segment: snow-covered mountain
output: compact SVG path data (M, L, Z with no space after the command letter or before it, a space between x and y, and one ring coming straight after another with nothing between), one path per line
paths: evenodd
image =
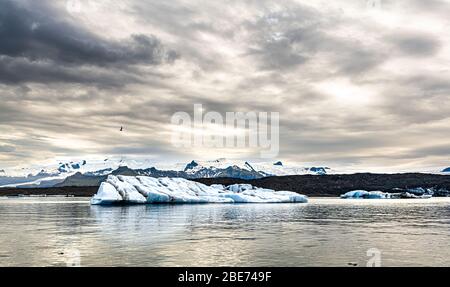
M12 170L0 169L0 187L19 187L23 188L36 187L71 186L97 186L109 175L119 175L161 177L194 179L203 178L223 178L254 179L273 176L306 175L345 174L360 172L340 169L337 171L325 166L306 166L293 163L279 161L267 162L252 162L241 160L220 159L209 161L194 160L186 163L160 163L147 159L133 159L121 157L104 157L106 158L67 160L59 160L40 165L35 165ZM450 175L450 168L422 171L422 173Z
M94 175L103 175L111 173L112 171L120 166L117 161L107 162L107 160L93 161L79 160L81 161L58 161L54 163L47 163L37 166L24 167L17 169L13 169L9 171L4 171L4 174L0 174L0 187L50 187L63 181L68 177L74 174L79 173Z
M191 179L198 178L205 178L226 177L244 179L254 179L271 176L297 175L304 174L323 175L333 171L327 167L301 167L290 164L285 164L280 161L267 163L251 163L246 161L238 160L219 159L211 161L192 161L188 163L183 163L171 165L160 165L149 160L140 160L121 158L106 158L101 160L58 161L56 164L48 164L41 167L33 167L22 169L22 172L27 174L8 176L4 170L4 175L0 175L0 187L20 187L25 188L29 187L76 186L97 185L109 175L132 175L130 176L142 175L156 177L178 177ZM14 174L19 173L15 170Z
M220 159L212 161L193 161L187 165L184 170L185 172L193 174L203 173L205 177L216 177L219 175L214 171L222 171L228 168L232 167L237 170L245 171L255 176L249 176L252 178L272 176L302 175L306 174L323 175L332 172L330 168L326 167L303 167L292 164L285 164L281 161L273 162L266 162L250 163L247 161ZM245 175L241 177L245 179Z
M277 162L273 164L263 163L257 163L253 164L254 168L262 173L266 176L277 176L300 175L309 174L314 175L323 175L327 174L334 173L334 171L328 167L302 167L297 165L291 164L285 164L281 162Z
M222 159L211 161L193 161L186 165L183 171L189 175L199 178L227 177L239 178L244 179L252 179L264 177L264 174L262 174L253 168L251 164L245 161L241 161Z

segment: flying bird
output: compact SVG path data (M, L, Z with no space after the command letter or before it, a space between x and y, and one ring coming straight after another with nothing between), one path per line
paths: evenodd
M123 127L121 127L120 130L120 132L123 132Z

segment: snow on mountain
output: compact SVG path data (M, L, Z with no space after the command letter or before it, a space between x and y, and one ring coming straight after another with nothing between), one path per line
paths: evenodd
M277 176L300 175L304 175L308 174L315 175L323 175L333 173L333 171L328 167L308 167L300 166L296 164L286 163L279 162L273 163L253 163L252 166L258 171L264 174L264 176Z
M73 171L77 171L81 169L81 167L85 166L87 164L86 160L84 160L80 162L74 162L64 163L60 162L59 164L58 171L60 173L68 173Z
M64 159L48 161L41 164L36 164L29 166L17 168L4 171L10 176L22 177L31 176L36 176L39 174L43 174L55 176L65 174L73 174L79 172L85 174L85 173L96 174L106 174L122 166L127 166L133 169L147 168L153 166L153 162L147 159L139 160L131 159L124 157L105 157L103 158L70 160Z
M208 178L221 177L225 177L245 179L253 179L271 176L281 176L288 175L309 174L320 175L329 173L331 169L324 167L300 167L296 165L283 163L280 161L273 163L250 163L246 161L240 160L219 159L211 161L194 161L172 165L160 165L156 168L155 163L149 160L139 160L120 157L109 158L90 160L83 159L74 161L62 160L40 166L36 166L22 169L22 175L12 176L0 175L0 187L48 187L63 184L73 184L77 186L82 186L99 182L104 177L110 174L143 175L158 177ZM124 173L124 169L128 170Z
M122 158L114 158L116 159L104 158L106 159L89 160L71 161L69 162L65 161L59 162L56 169L56 173L61 174L73 174L78 172L84 174L88 173L94 175L108 174L113 170L125 165L129 165L138 166L131 162L130 162ZM55 167L51 167L50 170L55 171Z
M186 173L190 177L200 178L201 177L205 178L220 177L232 177L246 179L251 179L260 178L264 176L264 175L255 170L249 162L236 160L219 159L212 161L193 161L186 165L182 171Z
M62 182L67 178L77 173L87 174L92 176L107 175L122 164L121 160L112 160L105 159L101 160L93 160L89 161L85 160L71 161L58 161L12 170L4 175L0 175L0 187L50 187Z
M184 167L184 171L192 174L197 173L203 170L207 170L211 171L218 170L223 170L232 167L254 173L259 173L261 177L270 176L276 176L299 175L307 174L320 175L326 174L333 171L327 167L303 167L293 164L287 164L287 165L280 161L274 163L270 162L251 163L246 161L238 160L218 159L213 161L193 161Z
M326 167L300 167L296 165L283 163L280 161L273 163L250 163L246 161L240 160L219 159L211 161L198 161L194 160L188 163L172 164L161 165L145 159L141 160L131 159L119 157L103 158L105 159L68 161L61 160L43 165L22 169L26 174L13 177L5 176L0 176L0 187L37 187L64 186L72 184L75 186L85 186L89 183L91 185L101 181L104 177L110 174L120 175L143 175L157 177L207 178L221 177L225 177L245 179L255 179L270 176L277 176L306 174L321 175L329 173L331 170Z
M248 170L250 171L254 171L253 167L247 162L246 161L238 160L230 160L223 158L212 161L201 161L199 162L201 166L209 168L225 169L231 166L236 166L242 169Z
M222 158L216 160L206 161L202 161L194 160L187 164L177 164L175 168L176 169L182 170L188 173L195 173L201 170L205 169L218 170L222 169L226 169L230 167L236 167L245 170L250 171L254 171L251 165L245 161L239 160L231 160Z

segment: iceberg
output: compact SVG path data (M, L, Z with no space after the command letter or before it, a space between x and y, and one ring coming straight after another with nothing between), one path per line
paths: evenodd
M421 195L418 195L410 192L388 193L383 192L379 191L375 191L355 190L356 191L351 191L344 194L340 196L341 198L346 199L402 199L428 199L432 197L432 194L429 194L425 193Z
M380 191L371 191L371 192L363 190L354 190L356 191L351 191L344 194L340 196L341 198L348 199L352 198L361 199L387 199L391 198L391 194L382 192Z
M193 203L306 203L308 200L306 196L289 191L276 191L269 189L258 188L248 184L237 184L228 186L218 185L209 186L196 182L180 178L157 178L142 176L120 176L109 175L105 182L102 182L97 193L91 200L91 205L133 204L145 204L168 203L180 204Z

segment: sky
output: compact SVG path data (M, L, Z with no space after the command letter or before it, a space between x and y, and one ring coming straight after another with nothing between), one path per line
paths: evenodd
M174 0L168 1L56 0L0 0L0 169L60 158L100 158L106 156L126 156L163 161L181 161L191 159L237 158L258 160L259 152L256 148L179 148L171 144L171 117L178 111L193 113L193 104L202 104L206 111L229 112L278 112L280 116L280 151L276 160L370 169L402 170L450 166L450 132L450 1L434 0L256 1L218 1Z

